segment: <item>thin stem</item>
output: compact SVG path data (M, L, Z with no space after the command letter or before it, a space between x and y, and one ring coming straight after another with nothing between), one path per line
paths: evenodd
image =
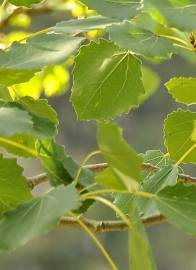
M24 37L18 41L19 43L27 40L28 39L42 34L50 32L52 29L53 28L45 28L45 29L38 31L34 33L28 35Z
M101 243L93 233L83 221L78 218L75 214L71 213L70 212L70 216L74 218L78 223L86 232L92 239L98 247L99 248L103 255L106 259L108 263L111 267L112 270L118 270L118 268L110 256Z
M78 183L80 175L84 166L90 159L96 155L100 154L101 152L98 150L96 151L91 152L88 156L85 157L85 158L82 162L79 168L73 181L74 184L76 185Z
M185 46L178 44L174 44L175 47L177 47L190 51L194 52L193 51L195 50L193 49L189 46Z
M89 197L92 199L98 201L112 209L125 223L125 225L126 223L128 227L131 228L132 226L130 221L127 217L118 207L108 200L104 198L96 196L91 196L93 197Z
M165 35L159 35L159 36L172 40L177 41L187 46L190 44L185 40L175 36Z
M151 193L140 191L135 191L131 192L127 190L110 189L99 189L101 190L97 190L95 191L89 192L83 195L84 198L88 198L89 197L94 196L105 193L128 193L132 195L139 196L147 198L152 198L156 196L156 195Z
M196 148L196 143L192 145L193 146L189 148L184 154L176 163L175 165L177 166L182 163L185 158Z
M0 137L0 141L4 143L15 147L19 149L23 150L28 153L35 157L37 157L37 152L33 149L19 143L3 137Z
M83 197L86 198L93 196L99 195L105 193L131 193L129 192L124 190L112 189L101 189L93 191L92 191L84 194Z
M84 193L83 192L88 190L98 185L96 184L98 183L94 183L85 187L80 190L80 194Z
M142 197L146 198L150 198L149 199L157 196L156 195L156 194L151 193L142 191L135 191L134 190L133 195Z

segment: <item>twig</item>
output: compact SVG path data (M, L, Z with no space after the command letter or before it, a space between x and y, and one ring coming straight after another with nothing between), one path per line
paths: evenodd
M30 177L28 179L28 185L30 189L33 189L37 186L48 181L48 177L46 173L43 173L36 176Z
M87 219L83 218L82 221L86 226L94 232L96 233L100 233L122 231L126 231L129 229L127 224L125 222L118 220L110 220L100 221L89 219ZM74 218L70 217L63 217L59 223L59 227L64 228L81 228L77 221ZM166 222L166 218L161 215L156 215L158 216L153 216L142 220L143 223L145 227L149 227L158 224L165 222Z
M45 173L32 177L28 178L29 182L28 183L30 188L32 189L36 186L40 184L48 181L48 178L46 174ZM94 172L100 172L107 168L108 167L107 163L99 163L101 164L97 164L87 165L83 167L86 169L88 169ZM179 174L178 176L178 180L188 184L196 184L196 177L195 177L188 175L183 174ZM148 163L143 163L142 165L142 169L146 171L153 172L154 172L158 170L158 168Z

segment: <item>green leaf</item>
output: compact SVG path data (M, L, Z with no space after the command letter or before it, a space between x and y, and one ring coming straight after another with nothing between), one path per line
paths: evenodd
M145 95L141 96L140 100L140 104L141 104L146 101L149 97L155 93L158 88L160 84L160 78L158 74L148 67L144 66L142 66L142 79L145 90Z
M23 175L23 169L17 163L16 159L12 158L4 158L0 153L0 218L2 218L3 214L7 211L15 208L19 204L29 200L32 198L30 191L27 184L27 180Z
M64 183L65 184L71 183L76 175L78 170L80 166L68 155L65 152L64 146L56 144L53 140L44 140L37 142L36 147L38 153L38 157L39 157L43 165L43 166L49 177L50 183L54 186ZM84 169L82 169L79 179L79 182L84 185L87 185L92 184L94 177L94 173L88 170Z
M36 142L36 148L38 155L38 157L42 163L43 167L47 174L51 185L56 186L63 184L67 185L73 181L80 167L72 158L72 157L66 154L64 146L58 144L53 141L55 140L51 140L44 140ZM94 173L86 169L82 169L80 174L79 181L80 189L84 188L84 186L92 185L94 178ZM93 204L94 200L90 199L86 199L88 200L83 201L81 205L75 212L79 214L86 212L91 205Z
M170 185L174 185L177 183L178 175L178 169L176 166L172 165L167 165L162 168L158 171L153 174L152 176L147 178L144 182L140 190L144 192L146 192L156 194L162 189L166 186ZM138 207L140 212L144 217L148 217L154 215L159 214L159 213L153 200L144 198L145 197L138 197Z
M195 30L196 20L196 15L195 17L196 10L196 6L195 1L190 2L185 1L184 4L180 1L179 1L175 3L177 5L173 6L172 1L166 0L158 0L160 1L154 0L150 0L150 1L160 12L166 19L168 22L170 26L178 28L185 31L193 31Z
M129 255L130 269L137 270L145 269L149 270L153 270L157 269L153 258L151 249L147 235L138 213L136 203L136 198L134 195L126 193L120 194L120 193L116 195L114 204L126 215L130 217L131 223L131 228L129 231L129 251L128 249Z
M162 152L159 150L149 150L144 153L146 154L143 154L144 162L147 163L148 163L159 168L161 168L165 166L169 165L173 163L167 156L167 155Z
M195 3L195 0L170 0L171 4L174 6L183 6L190 5Z
M186 60L189 64L194 65L196 65L196 54L194 50L187 50L182 47L176 47L176 50L179 55Z
M191 135L191 139L195 142L196 142L196 122L195 120L194 127L193 131Z
M0 124L1 122L0 129L0 136L5 136L3 137L14 135L12 134L17 133L30 132L33 127L33 123L31 115L26 111L21 108L18 107L17 104L11 103L7 103L5 106L5 102L1 101L0 102Z
M163 167L168 165L172 165L176 164L170 159L169 159L167 154L165 154L159 150L149 150L144 154L142 155L144 160L144 163L148 163L158 168L163 168ZM154 171L149 172L149 171L144 170L143 169L142 174L143 181L145 181L151 176L154 174Z
M142 6L142 1L140 0L82 0L83 3L87 5L90 9L96 10L98 13L108 17L110 17L122 19L129 19L138 14L139 10Z
M106 168L105 170L98 174L95 178L97 183L100 185L110 188L122 190L124 189L124 187L123 183L119 181L119 180L116 176L111 169L112 168Z
M19 156L32 157L36 156L35 147L35 140L38 138L51 138L55 136L57 132L57 128L58 122L56 112L48 104L46 100L35 100L29 97L25 97L15 102L8 102L0 101L0 120L1 124L0 129L0 145L6 148L10 152Z
M13 68L0 67L0 82L2 85L9 86L15 84L22 83L20 82L25 82L31 79L34 75L36 71L37 70L26 70L28 69L18 70ZM1 58L2 56L0 52L0 54L0 64L1 62Z
M42 99L36 100L30 97L24 97L19 99L16 101L20 104L27 110L31 113L36 115L37 116L41 117L46 118L50 121L56 125L58 125L59 121L58 120L56 111L52 108L52 106L48 104L48 100L46 99Z
M39 2L43 2L43 0L10 0L8 1L14 5L19 6L31 7L31 5L41 3Z
M170 179L168 176L172 176L172 165L174 165L174 162L170 160L159 150L149 150L143 155L142 155L144 163L148 163L161 169L166 166L168 167L162 171L160 171L156 173L153 171L149 172L145 170L142 170L142 181L140 189L147 191L149 189L148 186L151 188L151 185L156 192L158 192L158 188ZM117 194L115 197L115 203L121 210L124 214L129 215L129 214L134 196L132 194L126 193L128 194L122 193L121 194ZM158 213L157 207L155 207L155 205L152 201L137 197L137 202L139 207L140 213L141 214L142 213L144 217L148 217L152 214L154 215ZM173 173L173 178L170 180L175 182L177 180L173 180L174 176L174 174ZM145 204L148 204L146 208ZM171 168L171 171L168 169ZM173 171L175 173L176 170ZM159 180L158 178L157 176L159 176Z
M8 50L0 52L0 83L9 86L15 84L24 82L29 80L38 71L45 66L53 65L55 64L62 63L76 52L77 48L84 39L80 37L71 37L61 34L41 34L43 35L36 36L29 39L27 43L23 44L18 43L14 43Z
M7 151L8 152L14 154L14 155L23 157L28 158L34 158L38 155L37 154L35 150L35 138L34 138L30 135L24 134L15 134L11 136L8 137L10 138L0 137L0 146L6 149Z
M137 270L145 269L146 270L153 270L157 269L153 258L151 249L147 234L142 223L140 219L137 211L135 202L133 200L131 209L129 211L130 218L132 222L132 226L130 230L129 231L129 249L130 269Z
M62 216L71 210L75 209L80 206L80 201L78 193L72 185L66 186L61 185L41 197L38 197L26 203L20 205L14 210L6 213L5 218L0 224L0 250L2 251L15 249L18 245L24 244L33 238L46 233L56 225L58 224L61 217Z
M175 111L168 115L168 116L165 121L164 128L165 144L167 148L171 158L176 161L178 161L182 158L184 159L180 162L187 163L196 163L196 144L194 140L193 140L191 136L193 132L195 126L196 118L196 113L194 112L188 111L184 111L180 109L176 111Z
M133 194L129 193L123 193L125 192L121 193L114 194L114 203L125 215L130 216L130 212L132 208L133 202L133 201L135 198L135 196Z
M161 36L159 32L153 32L160 27L158 23L154 21L151 17L146 24L139 26L138 25L137 21L130 22L126 21L125 22L107 27L107 29L110 35L111 40L115 42L122 48L127 49L137 54L149 57L154 57L169 58L175 50L173 46L173 42ZM151 25L151 20L152 21L153 26L149 28L146 26ZM157 28L153 25L157 25Z
M76 63L73 74L74 74L74 82L71 99L78 117L80 119L103 119L112 117L128 111L133 107L138 106L140 97L144 94L145 90L144 90L141 78L141 65L139 60L129 53L119 48L111 42L101 39L99 43L92 42L88 45L82 47L80 53L76 59Z
M182 183L178 183L178 184L172 187L167 187L163 190L158 193L155 199L157 205L161 213L165 216L167 220L178 228L189 234L196 236L196 210L195 212L196 206L196 185L186 185Z
M9 92L8 88L3 85L0 85L0 99L7 101L12 101L12 99Z
M109 122L99 122L98 125L97 139L100 150L104 157L108 163L112 171L116 176L119 180L128 190L132 190L137 187L138 183L141 179L140 176L142 160L142 157L138 155L132 147L123 139L122 135L122 131L116 124Z
M86 32L98 29L105 29L107 25L108 26L115 22L118 22L118 20L100 16L95 16L97 17L93 17L82 19L78 19L62 21L56 24L53 28L54 31L58 33L75 34L81 33L82 32Z
M196 78L189 78L182 77L178 78L173 78L165 84L170 94L174 97L177 102L180 102L188 105L195 104L196 104Z
M4 101L0 101L0 120L1 124L0 131L0 136L10 136L17 133L25 133L31 135L36 138L42 138L51 137L55 136L57 131L56 128L57 124L57 120L51 122L50 116L47 117L46 113L50 111L49 107L45 102L46 108L45 106L46 111L41 111L44 107L44 103L27 98L24 98L17 102L9 102L5 103ZM43 106L39 109L40 102ZM31 100L32 104L27 102ZM37 103L37 109L35 103ZM35 108L32 107L35 105ZM53 115L53 110L52 113Z

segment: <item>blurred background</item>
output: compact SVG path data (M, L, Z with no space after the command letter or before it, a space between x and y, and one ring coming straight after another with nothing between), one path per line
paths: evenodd
M0 270L93 270L109 270L109 267L95 245L83 231L75 229L55 229L47 235L34 240L13 252L0 255ZM171 60L155 64L144 62L145 66L151 69L143 70L147 88L149 87L153 93L150 98L145 101L139 109L133 110L128 114L117 119L124 131L124 135L128 142L139 152L144 152L151 149L160 149L165 152L162 127L167 114L181 105L176 104L165 88L164 83L174 76L195 76L195 66L189 62L174 55ZM57 111L60 121L60 130L57 142L64 144L68 153L70 154L79 162L90 152L97 149L95 137L96 133L95 121L85 122L77 121L76 116L69 101L71 82L69 73L72 67L72 60L68 60L64 65L46 68L31 81L27 83L15 86L20 95L31 94L34 98L47 97L50 103ZM196 240L186 235L168 224L164 224L148 229L149 235L159 270L196 270ZM96 14L75 1L56 1L47 1L51 9L44 13L26 14L21 13L13 16L5 26L0 36L1 47L8 45L14 41L19 40L28 33L52 26L58 21L93 15ZM98 236L106 248L122 270L128 269L127 242L127 233L106 233ZM114 217L112 212L97 203L89 209L87 215L98 219L109 217ZM20 163L25 167L25 176L31 176L42 172L41 165L33 160L26 160L20 159ZM88 34L89 40L104 34L100 31L93 31ZM185 172L194 174L195 172L192 166L185 167Z

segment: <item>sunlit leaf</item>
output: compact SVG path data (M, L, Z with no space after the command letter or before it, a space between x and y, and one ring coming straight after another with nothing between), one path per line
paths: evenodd
M160 78L158 74L151 69L145 66L143 66L142 69L142 74L143 84L145 89L145 93L142 97L141 95L140 101L141 105L146 100L157 91L160 84Z
M42 35L36 36L29 39L27 43L23 44L19 43L14 43L9 49L4 52L0 52L0 83L8 86L28 81L38 71L45 66L48 66L56 64L62 63L75 53L77 49L80 44L84 39L80 37L70 37L60 34L44 34Z
M168 115L168 116L165 121L164 129L165 143L171 158L176 161L178 161L182 158L183 158L182 162L184 163L193 162L191 163L196 163L196 145L195 141L191 138L194 128L196 119L196 113L194 112L188 111L184 111L180 109L176 111L175 111Z
M76 59L76 63L73 74L74 74L74 82L71 99L78 117L80 119L103 119L112 117L128 111L133 107L138 106L139 100L145 91L141 79L141 66L140 61L128 52L121 49L113 43L102 39L99 43L91 42L90 45L82 47L80 53Z
M177 77L173 78L165 84L169 92L175 99L178 102L184 103L188 105L195 104L196 104L196 78L186 78L184 77L176 78Z

